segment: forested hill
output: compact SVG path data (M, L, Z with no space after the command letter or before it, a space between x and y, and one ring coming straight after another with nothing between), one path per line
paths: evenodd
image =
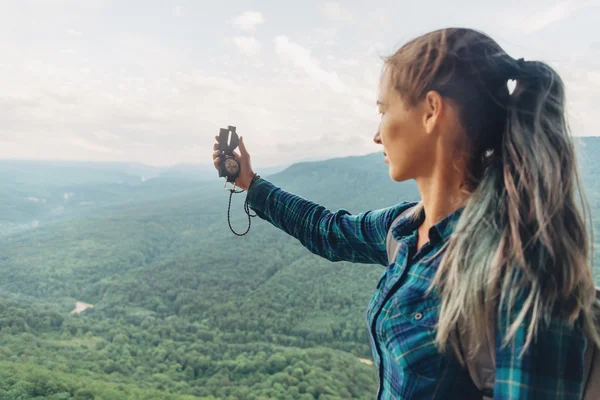
M216 174L201 176L197 168L183 167L166 172L139 165L108 165L100 169L78 164L53 164L4 161L0 163L0 181L4 187L0 205L0 399L304 399L373 398L377 387L376 372L370 358L364 311L382 269L376 266L328 262L310 253L296 241L256 217L248 234L240 238L231 233L226 220L229 194ZM414 183L391 183L387 166L379 154L299 163L272 174L256 170L278 186L334 209L343 208L356 212L393 205L397 201L418 199ZM586 138L581 148L583 177L594 215L598 241L600 229L600 138ZM232 225L237 232L245 231L248 221L242 210L245 194L236 194L232 203Z
M93 212L98 208L142 201L157 200L198 189L201 182L215 182L215 171L213 165L181 165L159 168L136 163L83 162L63 161L40 161L0 160L0 179L3 189L0 195L0 234L14 232L36 226L42 222ZM267 168L267 174L283 170L286 166Z

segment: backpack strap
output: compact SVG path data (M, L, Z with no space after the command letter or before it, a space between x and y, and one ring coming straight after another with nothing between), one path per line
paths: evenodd
M584 387L582 399L585 400L592 400L600 398L600 356L598 346L588 337L586 336L587 342L586 350L584 354ZM598 319L600 316L600 287L595 287L596 295L596 303L593 305Z
M467 368L473 382L482 394L484 400L492 399L495 380L495 319L490 319L486 333L486 339L472 358L465 354L464 348L470 349L469 329L461 329L464 333L460 335L457 329L458 341L461 353L465 359ZM584 377L583 388L583 400L594 400L600 398L600 357L599 350L593 341L586 336L587 344L584 354L583 377ZM600 288L596 286L596 302L598 306L597 313L600 309Z
M456 332L458 345L472 381L482 395L482 399L487 400L493 399L493 393L495 382L495 374L496 370L495 363L496 358L495 349L495 335L496 325L493 316L488 321L485 335L485 339L475 353L471 357L472 344L471 331L463 326L459 323L460 331L458 327ZM458 333L462 330L462 334Z

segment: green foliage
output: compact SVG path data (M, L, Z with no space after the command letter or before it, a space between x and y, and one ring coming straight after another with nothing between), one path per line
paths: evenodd
M229 193L223 190L222 181L191 184L191 179L164 177L147 186L139 184L135 172L77 172L62 168L63 178L40 179L32 166L18 184L5 163L0 175L8 187L22 187L17 195L0 198L8 210L25 197L70 191L91 196L98 204L68 211L59 218L23 209L13 217L22 223L39 217L39 226L3 232L0 240L0 399L274 399L371 399L378 387L375 366L362 363L359 358L371 359L364 311L382 269L376 266L331 263L308 252L295 240L255 217L249 234L241 238L230 232L226 218ZM390 181L379 154L295 165L268 178L285 189L334 209L342 207L354 212L391 205L400 200L415 200L418 195L413 183L397 184ZM582 174L592 209L596 233L600 231L599 157L582 157ZM242 211L244 195L233 195L231 223L237 232L245 229L248 220ZM586 140L582 154L600 154L600 140ZM94 305L79 315L70 315L77 300ZM115 177L130 176L128 183L114 183ZM596 266L600 257L596 246Z

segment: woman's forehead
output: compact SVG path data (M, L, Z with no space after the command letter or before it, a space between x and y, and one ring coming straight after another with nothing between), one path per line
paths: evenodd
M384 99L388 97L390 92L390 88L393 87L391 79L392 78L392 74L390 73L389 69L387 69L382 72L379 83L378 92L378 96L380 100Z

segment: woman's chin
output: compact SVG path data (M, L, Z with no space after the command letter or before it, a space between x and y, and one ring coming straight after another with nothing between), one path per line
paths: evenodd
M410 177L408 177L406 173L403 173L403 171L399 171L391 166L389 168L389 174L390 178L394 181L399 182L405 181L410 179Z

